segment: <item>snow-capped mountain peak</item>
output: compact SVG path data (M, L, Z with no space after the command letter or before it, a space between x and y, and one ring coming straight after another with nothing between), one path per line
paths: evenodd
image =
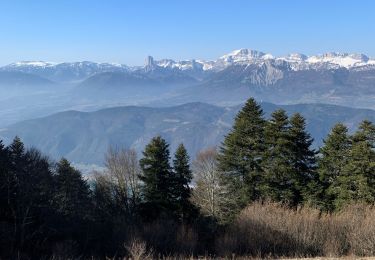
M307 62L312 64L319 63L328 63L340 66L341 67L349 68L354 67L367 65L369 59L366 55L362 54L352 54L344 53L330 52L320 55L312 56L307 59Z
M10 64L1 68L2 71L7 70L34 73L43 76L47 75L52 80L59 80L66 75L73 75L77 79L83 79L100 72L126 72L136 71L142 69L146 71L152 71L158 68L177 70L193 74L199 77L208 71L214 72L223 70L234 65L244 66L252 65L271 69L282 67L296 71L300 70L319 69L336 69L341 67L348 69L370 69L375 68L375 59L371 59L367 56L363 54L354 54L330 52L323 54L311 56L307 56L299 53L292 53L285 56L277 57L260 51L249 49L238 49L222 56L215 60L210 61L197 59L176 61L171 59L154 60L151 56L147 57L144 67L140 67L136 66L130 67L126 65L117 63L99 63L86 61L76 62L68 62L60 63L40 61L23 61Z
M244 62L253 60L264 59L271 59L274 57L270 54L267 54L260 51L248 49L241 49L230 52L229 54L224 55L219 58L219 60L222 60L226 62Z
M53 62L37 61L19 61L21 62L16 62L8 65L8 66L15 67L24 67L28 66L33 67L48 67L56 65L58 63Z
M276 59L283 60L289 62L302 62L306 61L308 57L306 55L298 53L291 53L286 56L280 57Z

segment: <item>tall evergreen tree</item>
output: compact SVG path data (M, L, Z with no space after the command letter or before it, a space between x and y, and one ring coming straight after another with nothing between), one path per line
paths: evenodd
M9 170L9 153L8 149L4 146L2 141L0 141L0 222L3 223L0 227L0 257L7 258L5 254L11 248L12 244L12 240L8 233L11 230L13 230L14 225L12 225L13 218L11 209L12 207L14 190L15 186L15 179Z
M359 125L359 131L357 131L353 138L353 143L363 143L362 145L364 149L363 154L367 156L360 157L360 151L357 157L362 159L362 163L364 166L360 169L366 169L363 172L367 179L369 187L371 191L373 197L375 198L375 168L374 170L375 164L375 126L371 121L365 120Z
M375 153L374 149L375 126L368 121L363 121L360 126L358 131L352 136L352 143L347 163L343 166L343 174L337 177L337 184L332 189L336 197L334 203L335 208L340 208L346 204L355 201L360 201L370 203L375 203L375 182Z
M58 212L69 219L79 218L77 219L85 219L89 218L90 214L91 204L91 199L90 197L91 193L90 188L86 180L82 176L81 172L77 170L70 165L69 161L63 158L57 163L56 178L56 188L55 203Z
M7 209L10 214L14 233L9 240L13 243L11 248L19 250L33 250L31 244L35 243L39 240L45 240L48 235L46 223L49 217L50 200L53 190L53 179L48 160L46 157L42 156L40 152L34 149L26 150L21 140L17 136L7 150L8 158L6 174L7 198ZM43 238L38 238L38 236L45 231Z
M57 229L58 239L75 241L82 251L84 247L88 242L90 230L90 225L92 218L92 214L94 206L91 199L91 191L89 185L83 177L80 171L77 170L70 165L69 161L63 158L57 163L56 172L56 190L54 198L54 207L57 213L55 227Z
M174 182L171 187L174 201L177 205L179 215L184 219L192 212L192 204L190 203L191 189L189 185L192 179L192 173L190 169L188 153L183 144L180 144L177 149L174 156L173 165Z
M11 194L12 184L15 180L10 176L9 169L9 153L8 149L4 146L2 141L0 139L0 219L4 220L4 219L10 217L6 215L10 214L9 213L9 206Z
M351 145L347 127L340 122L333 127L330 133L324 141L324 146L320 150L320 156L318 162L318 169L321 188L321 194L320 201L322 205L320 205L323 209L330 210L335 210L335 201L338 195L338 191L341 189L338 180L344 173L344 168L347 164L349 160L349 156Z
M237 115L232 129L226 137L221 147L218 158L219 162L219 168L223 173L223 184L228 188L228 198L231 197L233 202L232 209L237 211L247 205L251 201L260 198L260 182L262 174L262 155L264 151L264 131L265 121L263 117L263 112L259 104L251 97L246 103L242 109Z
M26 150L22 142L19 137L15 137L12 142L9 146L9 176L10 180L9 185L10 191L9 204L13 219L14 231L10 239L12 242L12 247L11 251L15 250L22 247L21 237L23 236L24 228L22 225L23 220L26 220L28 216L28 203L26 203L28 194L27 193L30 187L31 182L28 178L26 168Z
M173 198L171 193L170 186L173 181L172 169L169 163L170 157L169 146L165 140L159 136L152 139L143 152L143 157L140 161L140 165L143 173L140 175L140 179L143 183L142 190L143 204L145 212L147 218L154 218L159 216L162 214L171 215L174 210Z
M295 182L296 193L295 202L298 203L304 200L313 204L316 200L316 190L318 183L318 176L316 170L316 152L311 147L313 140L310 135L306 130L306 123L304 118L298 112L290 118L290 123L289 136L291 144L291 164L293 168L293 178Z
M292 160L294 148L289 134L290 128L288 117L283 109L279 109L272 113L270 121L266 123L265 132L265 141L267 149L264 154L264 158L263 165L264 169L263 196L265 198L269 198L275 201L280 201L289 204L295 204L298 200L298 192L296 188L297 185L295 176L291 162Z

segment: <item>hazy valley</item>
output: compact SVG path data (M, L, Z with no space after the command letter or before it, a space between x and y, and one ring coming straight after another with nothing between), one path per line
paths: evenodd
M307 118L308 128L315 139L315 147L321 146L323 138L335 122L344 122L352 131L354 125L365 118L373 120L375 111L357 108L375 108L375 61L362 54L350 54L330 53L308 57L302 54L293 54L283 57L273 57L272 55L247 49L241 49L223 56L214 61L192 60L183 61L163 60L156 61L151 57L147 58L144 66L133 67L121 64L85 62L63 63L35 62L18 62L0 68L0 118L1 136L8 142L17 134L28 144L41 149L54 158L64 156L76 162L101 164L107 147L115 144L141 150L154 135L161 134L171 143L173 149L181 142L185 143L189 151L193 155L203 147L219 145L232 124L235 115L247 98L254 97L263 104L266 114L278 107L282 107L289 113L300 112Z

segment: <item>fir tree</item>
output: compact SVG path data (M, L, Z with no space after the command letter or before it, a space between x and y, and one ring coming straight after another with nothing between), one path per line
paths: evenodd
M341 189L338 180L344 173L344 168L348 163L351 144L348 134L348 130L346 126L340 123L334 126L328 136L324 141L324 146L320 150L320 157L318 161L318 169L321 188L320 201L322 209L331 210L335 210L335 201L337 198L339 190Z
M53 179L48 160L46 157L42 156L40 152L34 149L26 150L21 140L17 136L7 150L8 155L7 185L8 194L7 198L9 207L12 213L14 229L13 240L19 249L30 246L27 242L34 236L33 232L36 230L42 232L44 228L48 230L47 224L50 211L50 199L53 189Z
M264 151L264 129L265 121L263 117L263 112L259 104L251 97L242 109L237 115L232 129L225 139L221 147L218 159L220 171L223 171L223 184L228 188L228 199L230 196L233 203L232 208L234 212L238 211L245 206L251 201L258 199L260 196L260 182L262 174L262 155Z
M295 203L299 203L304 200L310 203L316 202L316 190L318 183L318 176L316 170L316 152L311 147L313 140L310 135L306 130L306 123L304 118L298 113L295 113L290 119L290 123L289 136L291 144L291 163L293 170L296 194Z
M173 163L174 177L174 181L171 187L174 201L177 205L179 215L184 219L192 212L192 204L190 203L191 189L189 185L192 179L192 173L190 169L188 153L183 144L180 144L177 149L175 153Z
M86 219L90 216L89 212L91 207L91 201L90 196L91 192L88 183L83 178L81 172L77 170L70 165L69 161L63 158L59 161L57 165L56 178L56 187L55 204L59 213L68 218L72 218Z
M374 184L375 170L375 152L373 149L375 133L375 127L368 121L363 121L360 126L359 129L352 138L352 143L347 163L343 166L343 173L337 177L337 184L331 188L336 197L333 205L338 209L347 204L353 201L360 201L370 203L374 203L375 188Z
M2 141L0 139L0 221L9 220L11 214L10 209L10 205L14 187L15 180L14 176L10 174L9 167L9 153L8 149L4 146Z
M275 201L280 201L289 204L295 204L298 200L298 193L296 188L297 184L293 169L293 165L291 163L293 155L293 150L294 148L289 135L290 127L288 117L283 109L279 109L272 113L270 121L266 123L265 132L265 141L267 149L264 154L263 168L264 167L263 194L262 194L264 198L269 198Z
M157 217L163 213L169 216L175 210L175 206L171 192L170 186L173 181L172 169L169 163L170 157L169 146L165 140L159 136L152 139L143 152L143 157L140 161L140 165L143 173L140 175L140 179L143 183L142 189L143 205L143 209L147 215L146 218L153 218Z

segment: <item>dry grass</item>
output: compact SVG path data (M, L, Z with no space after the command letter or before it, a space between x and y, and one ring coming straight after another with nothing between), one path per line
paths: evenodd
M220 255L230 255L235 252L238 255L267 256L287 256L294 257L323 256L332 257L353 255L360 256L371 256L375 255L375 210L372 206L364 205L356 205L350 206L335 214L322 214L317 210L311 208L307 208L290 209L275 203L254 203L245 209L239 216L236 221L218 241L216 246L217 250Z
M130 232L130 239L125 245L126 252L119 252L119 256L127 254L128 259L238 259L373 259L368 256L375 256L375 207L368 205L350 205L338 213L330 214L322 213L318 210L307 207L292 209L276 203L257 203L252 204L242 211L236 220L231 226L217 232L202 233L200 229L166 220L159 220L152 223L145 224L135 231ZM202 244L202 235L209 238L209 244Z
M152 248L147 248L147 246L145 242L137 239L135 239L131 241L130 245L125 245L125 247L127 250L130 256L130 259L135 260L149 260L153 259L153 252Z

